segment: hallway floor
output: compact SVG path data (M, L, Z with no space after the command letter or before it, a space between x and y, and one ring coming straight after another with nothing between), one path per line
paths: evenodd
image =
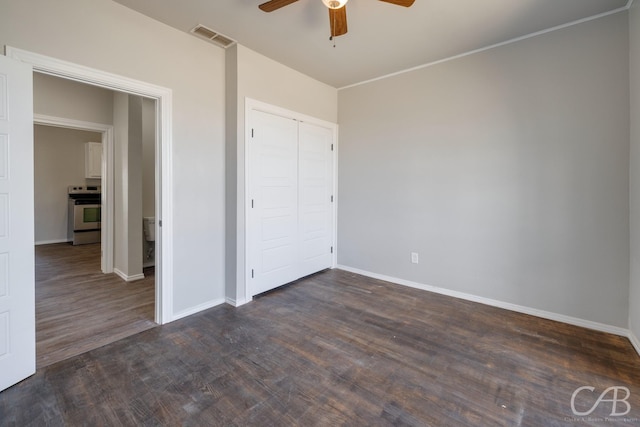
M35 247L36 349L36 361L38 369L62 360L72 357L157 326L154 322L155 277L153 268L145 269L145 279L128 283L114 274L103 274L100 269L100 244L73 246L67 243L40 245Z

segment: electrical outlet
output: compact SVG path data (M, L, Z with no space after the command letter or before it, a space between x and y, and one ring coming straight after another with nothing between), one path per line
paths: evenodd
M412 252L411 255L411 262L415 264L418 264L419 262L419 257L418 253Z

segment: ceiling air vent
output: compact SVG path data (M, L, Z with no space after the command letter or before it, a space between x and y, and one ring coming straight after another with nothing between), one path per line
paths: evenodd
M219 47L226 48L236 43L235 41L212 30L200 24L191 30L192 33L219 46Z

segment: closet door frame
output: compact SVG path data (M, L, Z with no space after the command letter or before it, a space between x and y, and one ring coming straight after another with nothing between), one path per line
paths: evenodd
M252 269L250 264L252 248L250 246L251 238L249 231L251 208L251 167L250 163L251 155L251 139L253 111L258 111L330 129L332 133L332 144L333 148L331 152L332 172L332 193L333 197L332 210L332 245L333 249L330 268L335 268L337 264L337 239L338 179L338 165L337 161L338 147L338 125L327 121L283 108L249 98L245 98L245 139L244 168L244 221L243 225L244 235L244 259L237 262L244 264L244 293L247 299L241 303L250 302L253 297L251 285Z

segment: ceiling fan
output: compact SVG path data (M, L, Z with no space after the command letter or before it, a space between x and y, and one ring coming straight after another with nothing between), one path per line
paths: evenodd
M348 0L321 0L329 10L329 16L331 31L331 38L343 35L347 33L346 4ZM265 12L271 12L298 1L299 0L271 0L259 5L260 9ZM409 7L413 4L415 0L379 0L381 1L405 7Z

